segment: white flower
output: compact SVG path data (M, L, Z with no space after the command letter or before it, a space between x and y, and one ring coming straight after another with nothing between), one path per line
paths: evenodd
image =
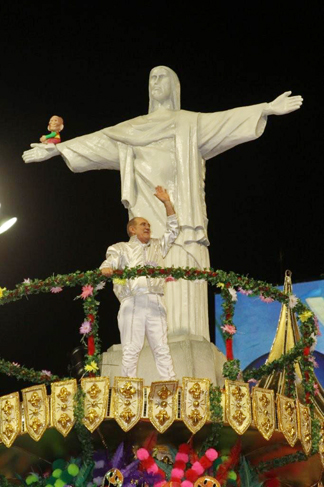
M106 282L103 281L101 282L95 287L95 291L100 290L101 290L105 287L106 283Z
M293 294L289 296L289 308L292 309L296 306L298 302L298 298Z
M232 301L237 301L237 293L235 289L231 287L228 290L231 295L232 299Z

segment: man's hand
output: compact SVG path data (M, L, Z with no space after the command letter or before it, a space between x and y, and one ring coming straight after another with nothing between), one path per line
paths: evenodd
M32 149L28 150L23 153L22 157L25 163L39 162L44 161L60 154L58 150L54 144L34 143L36 144L31 144Z
M168 193L163 187L159 186L158 185L155 189L156 191L155 195L164 205L166 209L167 216L170 216L175 214L175 212L172 204L170 200L170 197Z
M290 96L292 92L288 91L279 96L273 101L267 104L267 106L264 111L264 115L284 115L292 112L300 108L303 102L303 98L300 96Z
M111 277L114 272L114 269L110 268L102 268L101 271L102 274L107 277Z
M163 187L159 186L158 185L155 189L156 191L155 196L163 203L164 203L171 200L170 199L168 192Z

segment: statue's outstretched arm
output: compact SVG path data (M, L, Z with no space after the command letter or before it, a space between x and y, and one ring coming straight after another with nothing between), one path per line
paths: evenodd
M289 96L293 93L291 91L287 91L278 97L270 103L268 103L263 111L264 115L284 115L292 112L299 109L303 102L303 98L300 96Z
M22 157L25 163L38 162L44 161L60 154L60 153L54 144L33 143L31 145L32 149L28 150L23 153Z

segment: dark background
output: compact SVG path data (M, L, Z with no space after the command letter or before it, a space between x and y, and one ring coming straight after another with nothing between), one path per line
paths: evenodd
M10 289L25 278L44 278L53 274L93 269L101 264L108 245L125 239L126 211L121 205L119 171L109 171L72 174L61 158L25 165L20 155L46 131L48 120L54 114L61 115L65 122L62 141L147 113L148 101L148 76L151 68L161 64L169 66L179 74L182 92L182 109L205 112L217 111L271 100L288 89L304 97L304 105L299 111L283 117L270 117L264 135L256 141L238 147L207 162L206 195L209 222L210 252L212 267L246 274L276 284L282 284L285 268L292 269L294 282L317 279L323 271L323 162L322 151L323 87L322 66L323 36L323 4L318 2L302 5L285 3L276 9L273 2L220 6L221 2L201 2L191 6L185 2L105 2L57 2L40 6L37 2L2 3L0 10L1 27L0 126L0 217L7 213L18 217L17 225L0 237L0 286ZM39 369L49 369L60 375L66 374L68 353L80 342L79 327L83 319L81 302L72 300L81 290L74 288L58 295L38 295L0 308L0 357ZM101 337L105 348L119 341L116 318L118 304L110 285L100 295ZM0 394L26 386L0 376Z

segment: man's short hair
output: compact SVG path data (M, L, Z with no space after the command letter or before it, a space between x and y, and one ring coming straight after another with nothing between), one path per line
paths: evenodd
M129 221L127 224L127 233L130 238L132 235L130 231L130 227L133 226L135 226L137 222L136 221L138 218L139 217L135 217L130 220Z

